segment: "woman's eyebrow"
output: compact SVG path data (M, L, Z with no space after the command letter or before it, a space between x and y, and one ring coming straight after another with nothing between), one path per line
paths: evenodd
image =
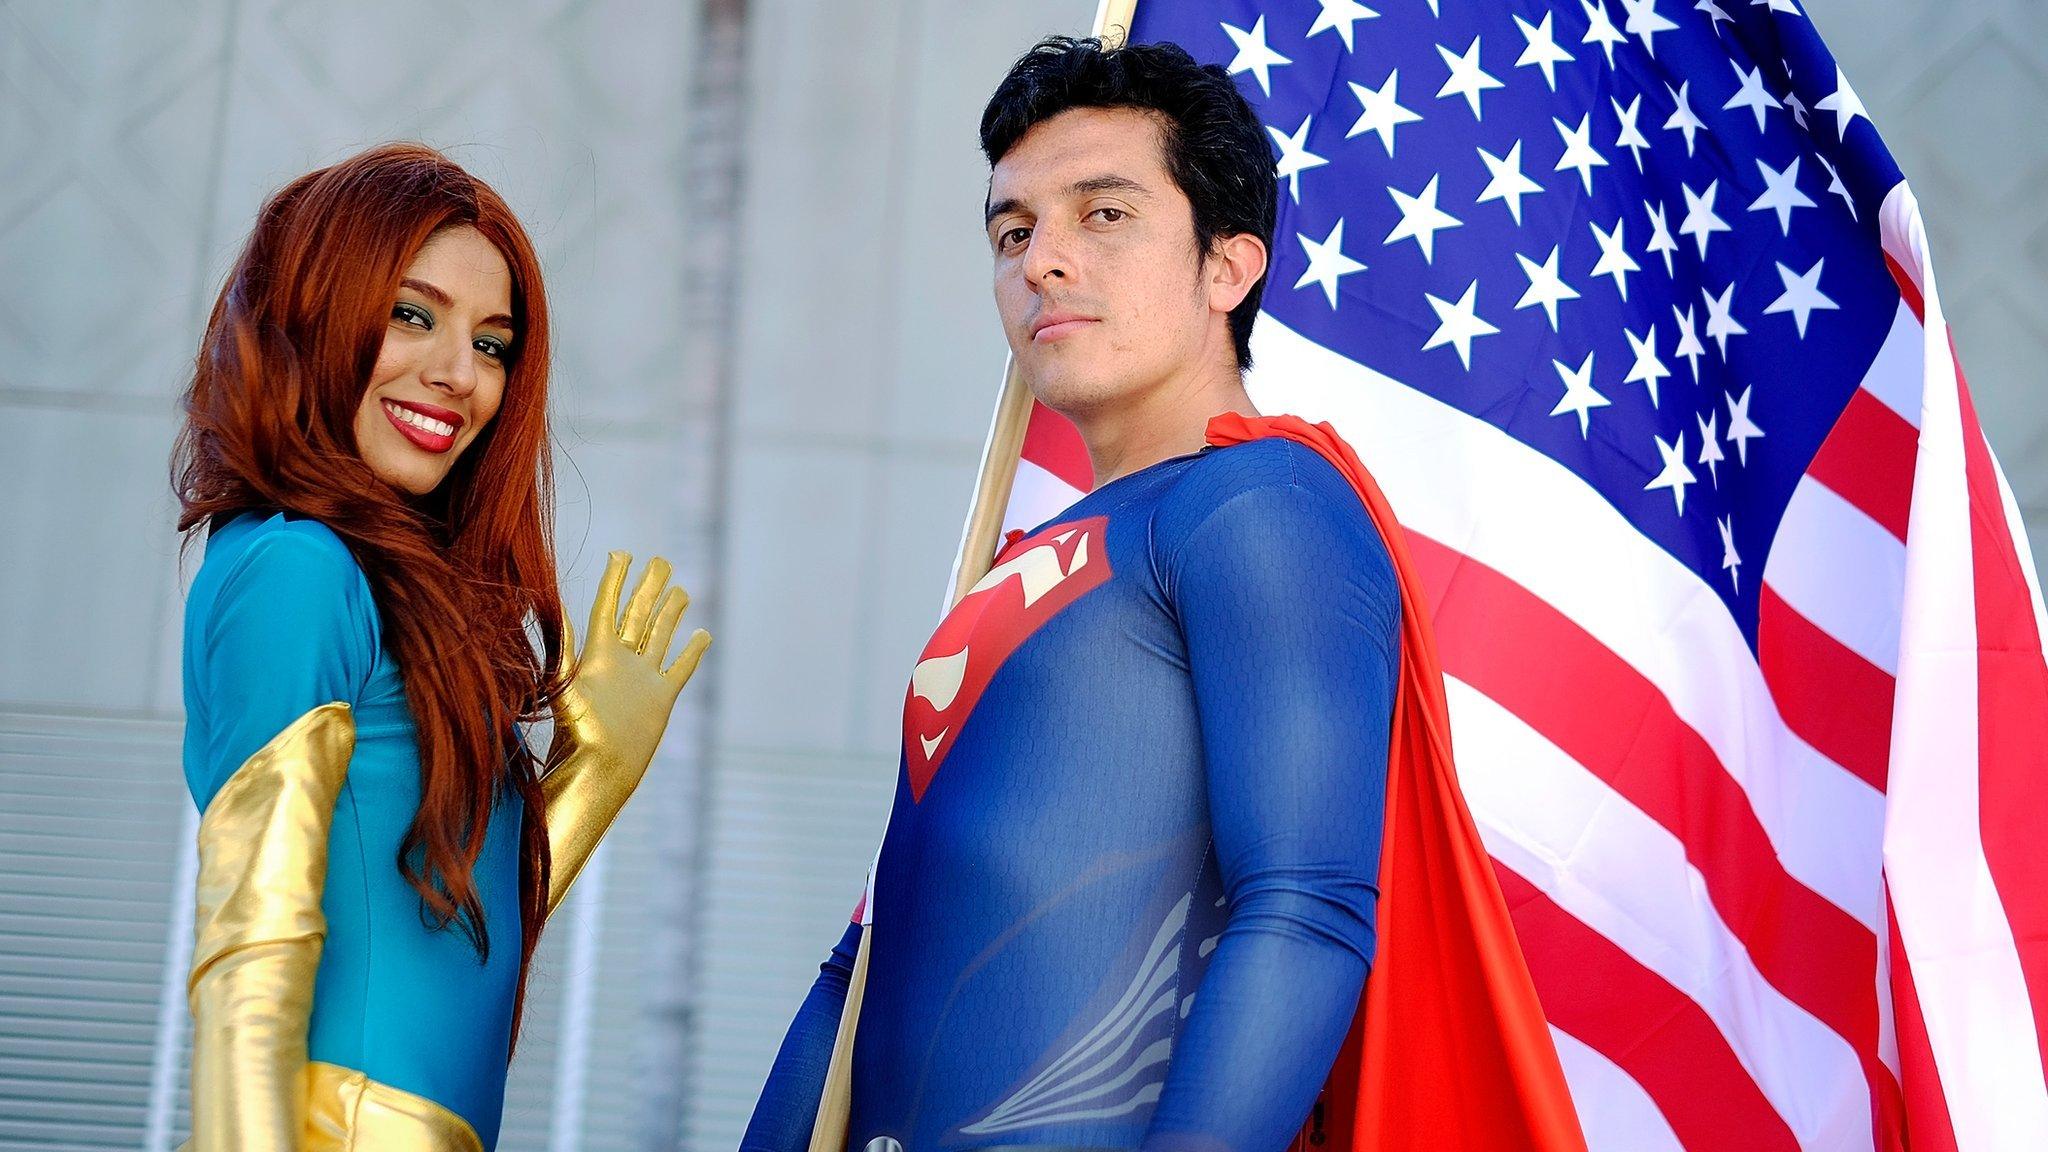
M416 278L408 277L401 280L401 286L410 288L420 293L444 308L452 308L453 300L446 292L431 283Z
M426 281L410 277L401 280L401 286L410 288L427 297L444 309L453 307L453 300L445 291ZM505 328L516 331L516 325L512 317L503 313L497 313L482 319L481 324Z

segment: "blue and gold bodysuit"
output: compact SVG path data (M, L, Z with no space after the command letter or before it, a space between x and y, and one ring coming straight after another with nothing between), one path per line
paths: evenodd
M397 666L382 642L378 611L363 570L337 535L314 520L250 513L223 523L213 532L188 599L184 644L185 773L192 796L203 813L250 758L312 711L339 701L354 714L354 747L333 812L320 905L326 925L312 998L306 1053L317 1070L398 1090L384 1095L418 1111L453 1113L486 1149L495 1144L500 1123L522 938L518 891L521 806L510 794L494 810L474 872L490 948L483 958L461 932L425 925L419 895L398 872L399 846L419 806L421 787L415 726Z
M1281 1150L1308 1116L1354 1014L1370 961L1401 603L1387 550L1347 480L1313 449L1278 438L1166 461L1110 482L1008 549L940 626L911 676L897 794L873 880L868 972L853 1055L849 1149L917 1152L992 1148ZM790 1030L743 1144L745 1152L797 1152L807 1146L862 928L845 935Z

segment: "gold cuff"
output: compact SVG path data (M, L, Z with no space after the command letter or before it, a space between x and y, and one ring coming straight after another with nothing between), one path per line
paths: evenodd
M381 1152L484 1152L481 1140L462 1118L432 1100L370 1080L363 1073L315 1061L306 1070L308 1113L304 1141L298 1152L353 1152L360 1149Z
M588 744L577 747L541 781L545 800L545 822L551 857L547 913L552 915L645 774L647 764L629 764L602 745Z
M353 751L354 723L347 704L321 705L298 719L242 765L213 798L201 820L193 960L187 996L195 1024L192 1059L193 1151L296 1148L304 1122L308 1030L315 978L326 926L321 910L331 821Z

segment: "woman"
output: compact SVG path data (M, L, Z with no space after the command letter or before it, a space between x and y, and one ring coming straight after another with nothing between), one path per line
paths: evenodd
M530 241L497 194L437 152L415 144L378 147L293 182L269 200L215 307L198 356L175 465L183 531L207 531L205 558L188 597L184 651L185 775L202 815L196 947L189 992L194 1017L194 1149L482 1149L494 1146L529 963L544 921L650 763L674 702L710 640L700 629L663 665L688 598L655 558L619 616L629 557L614 552L602 580L586 646L574 664L551 556L546 391L549 331L539 269ZM548 709L554 717L554 742L543 762L521 736Z

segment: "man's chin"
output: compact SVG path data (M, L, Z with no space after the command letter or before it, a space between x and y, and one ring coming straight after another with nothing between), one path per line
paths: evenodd
M1061 370L1035 373L1026 368L1024 379L1029 390L1038 401L1054 411L1072 417L1097 407L1114 395L1115 389L1090 375L1071 371L1061 365Z

